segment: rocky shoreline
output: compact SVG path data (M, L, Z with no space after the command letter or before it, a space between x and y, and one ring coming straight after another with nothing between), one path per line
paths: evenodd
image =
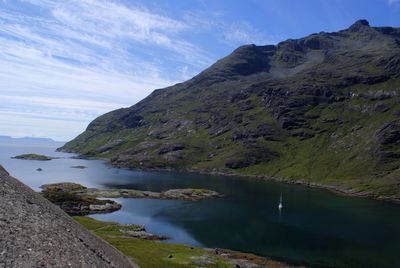
M96 213L107 213L119 210L122 206L118 203L112 200L102 199L97 198L143 198L166 199L173 199L191 201L196 201L213 198L222 197L222 195L214 191L205 189L195 189L191 188L181 189L172 189L161 192L143 191L131 189L104 189L88 188L79 184L66 182L64 183L46 184L41 186L42 190L41 194L53 203L59 206L65 211L71 215L84 215Z
M299 185L311 188L327 190L335 194L353 197L369 198L375 200L387 202L395 204L400 205L400 196L388 196L377 194L373 192L368 191L364 191L354 188L347 188L342 186L328 185L315 182L310 182L304 179L299 179L285 178L273 176L261 175L255 175L241 174L229 172L221 171L214 171L194 169L182 170L176 170L168 168L131 168L127 166L119 164L114 163L106 159L94 157L87 157L83 155L78 155L79 159L83 159L90 160L94 159L103 160L109 165L116 168L135 170L152 171L171 172L169 171L182 172L196 174L228 176L234 176L249 179L255 179L267 181L272 181L282 183L290 184ZM79 153L75 151L64 150L57 150L61 152L72 153Z
M214 172L194 170L189 170L188 173L199 174L212 175L231 176L235 176L248 179L256 179L266 181L271 181L288 184L305 186L306 187L327 190L335 194L340 195L352 197L370 198L375 200L387 202L400 205L400 197L395 197L387 196L376 194L372 192L367 191L363 191L355 188L347 188L339 186L327 185L315 182L309 182L303 179L291 179L271 176L253 175L240 174L223 172Z
M54 204L58 206L67 213L71 215L85 215L97 213L109 213L118 210L122 207L121 204L111 200L98 199L94 196L78 194L87 188L78 184L70 183L58 183L60 184L48 185L43 185L42 187L43 191L39 193Z
M342 195L351 197L355 197L368 198L400 205L400 197L394 196L389 196L381 195L368 191L364 191L354 188L348 188L340 186L331 185L327 185L315 182L310 182L306 180L302 179L296 179L277 177L273 176L259 175L251 175L234 173L218 171L212 171L195 169L183 170L182 171L178 170L158 168L143 168L139 169L135 168L131 168L121 165L117 165L111 162L106 159L101 159L107 161L108 164L114 167L124 169L138 170L161 171L173 171L189 173L196 174L228 176L234 176L243 178L248 179L254 179L268 181L305 186L306 187L327 190L333 193L338 195ZM96 158L85 158L83 155L79 156L83 159L98 159Z
M271 181L281 183L296 185L304 186L304 187L320 189L327 190L337 195L340 195L352 197L368 198L400 205L400 197L393 197L389 196L381 195L368 191L364 191L354 188L348 188L340 186L328 185L323 184L315 182L310 182L303 179L294 179L278 177L271 176L255 175L250 175L233 173L223 172L218 172L193 169L193 170L184 171L188 173L198 174L213 175L230 176L234 176L243 178L248 179L256 179L266 181ZM159 171L163 171L162 169L158 169ZM115 166L121 168L121 167Z

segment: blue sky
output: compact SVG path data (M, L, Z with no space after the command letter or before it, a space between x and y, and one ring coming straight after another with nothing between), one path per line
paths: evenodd
M220 0L143 0L139 1L117 0L72 0L68 1L34 0L0 0L0 135L49 137L58 140L69 140L84 130L89 122L99 115L117 108L131 106L157 88L161 88L190 78L240 45L251 43L260 44L274 44L289 38L297 38L319 31L335 31L346 28L358 19L365 18L374 26L400 26L400 0L302 0L248 0L244 1Z

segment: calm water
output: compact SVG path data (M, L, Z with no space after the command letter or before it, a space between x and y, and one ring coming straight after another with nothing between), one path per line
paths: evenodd
M211 189L224 194L225 198L195 202L168 200L136 199L115 199L123 205L122 210L109 214L91 216L103 220L109 220L127 223L145 224L149 232L170 236L170 242L184 243L208 247L219 247L239 250L296 262L331 267L400 267L400 206L371 200L337 196L325 191L270 182L252 181L239 178L175 173L131 171L111 168L101 161L70 159L71 154L59 153L54 152L55 145L44 147L23 147L0 145L0 163L14 176L36 190L44 183L68 181L77 182L90 187L109 188L132 188L144 190L159 191L173 188L200 187ZM9 159L14 155L34 152L63 158L45 162ZM284 207L281 215L277 208L281 192L283 196ZM72 169L72 165L86 165L87 169ZM35 171L38 167L43 168L42 172Z

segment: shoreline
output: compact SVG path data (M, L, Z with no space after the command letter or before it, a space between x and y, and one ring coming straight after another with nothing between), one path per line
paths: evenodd
M263 175L257 175L241 174L217 171L210 171L194 169L184 170L179 170L167 168L133 168L121 165L112 164L109 159L96 157L86 157L83 155L78 155L78 159L91 160L103 160L108 165L115 168L130 170L150 171L167 172L173 172L197 174L209 175L216 176L239 177L246 179L256 179L266 181L271 181L275 182L301 186L316 189L325 190L337 195L351 197L365 198L378 201L386 202L397 205L400 205L400 197L393 197L376 194L372 192L364 191L353 188L348 188L331 185L327 185L316 182L308 182L303 179L289 179L278 177ZM58 152L72 153L79 154L79 152L60 150Z
M194 171L187 171L187 173L222 176L234 177L234 176L243 178L248 179L255 179L265 181L269 181L291 185L297 185L309 188L325 190L334 194L342 196L351 197L367 198L373 200L387 202L394 204L400 205L400 198L395 198L388 196L380 195L370 192L360 190L353 188L346 188L338 186L331 185L327 185L315 182L308 182L302 179L287 179L278 177L259 175L236 174L232 173L216 172L198 171L192 170ZM115 167L120 167L111 165Z
M215 247L194 246L189 244L173 243L163 243L162 241L168 239L167 237L159 236L148 233L143 225L127 224L121 224L117 222L102 221L86 216L74 216L73 219L80 223L84 227L93 232L118 249L120 249L126 256L131 257L140 263L141 253L136 251L132 252L124 252L123 248L134 247L136 243L143 245L140 250L146 250L147 247L153 249L152 257L161 261L167 262L172 261L173 264L175 260L182 261L183 254L187 265L207 265L212 264L216 265L222 261L225 265L219 265L214 267L226 267L229 263L230 267L268 267L283 268L296 267L300 268L307 267L305 262L297 262L288 259L257 255L253 253Z

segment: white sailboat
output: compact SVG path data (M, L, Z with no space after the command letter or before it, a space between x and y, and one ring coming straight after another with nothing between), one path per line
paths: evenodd
M282 199L282 193L280 196L280 201L278 207L279 211L280 210L283 208Z

